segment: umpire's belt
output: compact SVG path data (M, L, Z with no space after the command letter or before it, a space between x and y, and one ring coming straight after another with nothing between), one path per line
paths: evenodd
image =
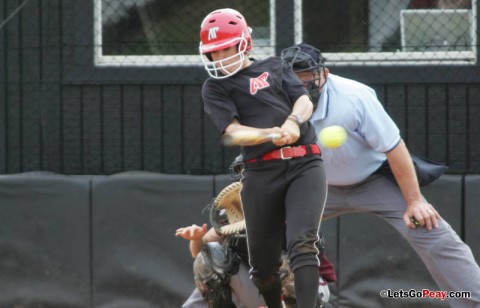
M275 160L282 159L282 160L295 158L302 157L313 154L321 154L320 149L317 144L310 144L308 145L303 145L291 147L289 146L285 147L265 153L265 154L258 158L255 158L245 161L249 163L260 161Z

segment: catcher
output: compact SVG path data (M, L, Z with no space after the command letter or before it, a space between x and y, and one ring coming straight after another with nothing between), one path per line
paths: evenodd
M190 252L195 259L194 266L195 283L197 288L186 301L182 307L190 308L205 307L253 307L266 306L264 301L258 290L249 278L248 255L245 234L245 225L240 198L241 182L234 182L222 190L210 205L210 220L213 227L208 230L206 223L201 226L196 225L180 228L176 231L176 235L190 241ZM336 279L333 267L325 256L323 242L319 246L321 258L319 289L317 307L326 307L330 293L327 283ZM283 300L287 307L295 307L295 299L293 279L293 274L289 268L287 259L285 256L281 270ZM231 167L234 180L238 180L241 169L238 164L242 161L237 158Z

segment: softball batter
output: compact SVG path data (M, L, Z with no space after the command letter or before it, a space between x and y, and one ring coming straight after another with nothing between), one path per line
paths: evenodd
M281 308L281 286L278 272L280 264L283 235L286 234L288 257L295 276L295 287L298 308L310 308L316 305L319 274L318 251L315 244L318 239L318 231L326 197L326 182L320 151L316 143L317 139L313 126L308 120L312 114L313 106L306 89L287 63L277 57L271 57L261 61L249 58L248 54L252 47L251 31L242 15L233 9L221 9L212 12L206 16L201 25L201 35L200 53L210 77L205 82L202 89L205 110L222 134L243 130L250 130L268 134L278 133L281 137L273 141L255 145L243 145L242 150L245 166L241 195L246 223L246 228L252 279L270 308Z

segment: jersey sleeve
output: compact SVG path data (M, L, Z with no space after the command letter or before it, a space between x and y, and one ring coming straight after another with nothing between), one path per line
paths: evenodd
M282 62L283 68L283 75L282 73L283 79L283 83L282 85L289 98L292 105L296 102L298 98L304 95L308 95L308 92L303 83L297 76L293 71L290 66L287 62L283 60Z
M373 89L368 88L357 95L359 102L357 105L358 109L358 122L360 123L358 128L359 132L373 149L379 152L387 152L391 150L399 143L401 138L399 129L392 119L387 113L378 99Z
M211 79L208 79L204 84L202 88L202 96L204 104L204 110L209 116L215 125L219 130L223 134L227 126L233 122L234 118L238 118L238 112L236 107L233 101L227 94L225 90L217 85L211 82Z

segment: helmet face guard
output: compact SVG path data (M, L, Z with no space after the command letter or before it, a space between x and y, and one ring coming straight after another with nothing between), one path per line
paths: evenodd
M229 43L227 47L223 47L225 48L229 47L233 45L237 45L238 49L237 53L229 57L219 60L215 61L211 60L210 52L207 53L203 52L203 47L201 42L199 47L201 56L205 69L211 77L217 79L221 79L229 77L237 73L242 67L243 62L247 53L246 51L247 45L248 47L247 41L243 36L239 39L234 39L233 44ZM222 49L220 46L213 51Z
M235 74L242 68L244 59L252 47L251 30L248 26L243 16L236 10L226 8L214 11L207 15L201 24L200 35L201 43L200 41L199 51L206 70L211 77L217 79L226 78ZM215 61L213 61L210 53L234 46L237 48L237 53L227 58Z

